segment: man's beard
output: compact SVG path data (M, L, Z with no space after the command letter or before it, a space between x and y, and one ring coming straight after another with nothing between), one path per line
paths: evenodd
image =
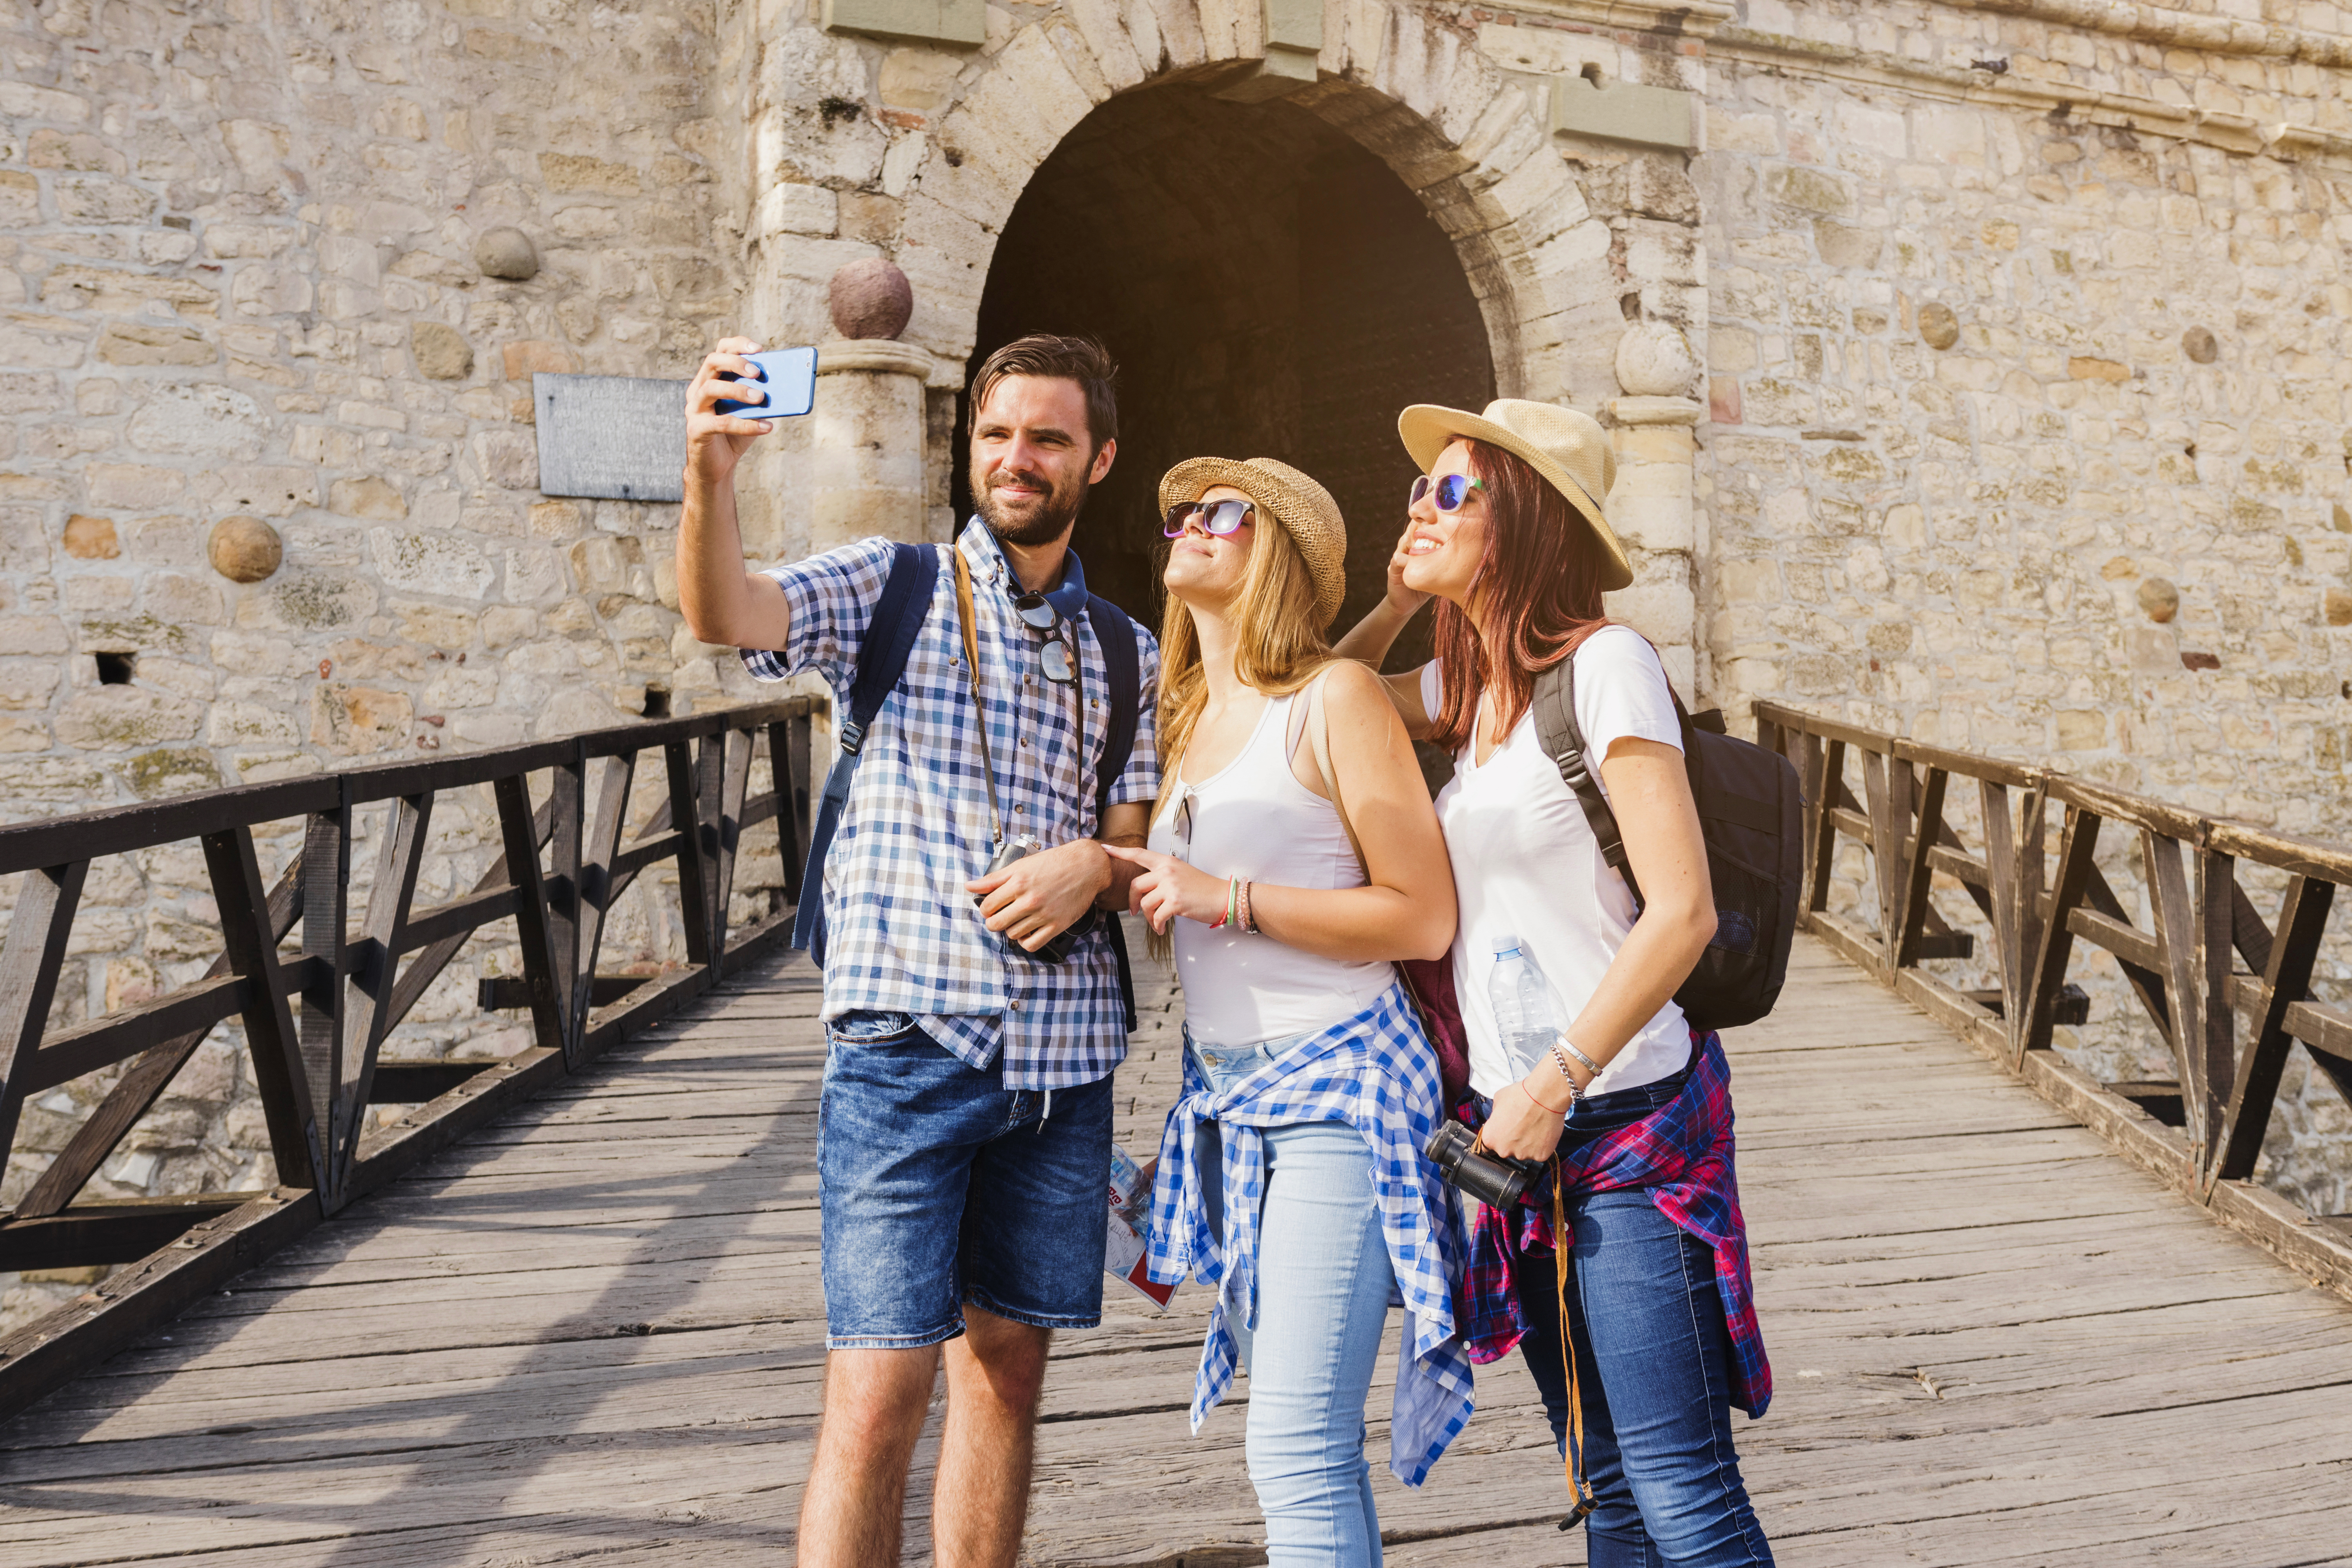
M1060 538L1079 513L1091 488L1083 475L1063 487L1049 486L1039 474L1001 472L994 476L972 475L976 509L993 534L1003 542L1023 546L1048 545ZM992 480L1019 480L1028 485L1045 485L1047 493L1034 513L1024 518L1014 515L997 502Z

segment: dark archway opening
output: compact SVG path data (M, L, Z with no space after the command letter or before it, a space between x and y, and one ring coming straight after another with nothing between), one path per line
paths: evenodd
M1307 112L1279 101L1250 105L1217 100L1197 85L1175 84L1114 98L1088 116L1040 167L1008 220L983 291L972 367L1012 337L1036 331L1098 335L1120 362L1121 441L1113 473L1091 498L1075 539L1094 588L1156 627L1160 610L1157 479L1173 463L1196 455L1279 458L1314 476L1333 492L1349 525L1349 594L1336 626L1343 630L1380 595L1414 469L1394 434L1397 412L1412 401L1481 407L1495 393L1486 328L1454 248L1412 192L1375 155ZM1425 616L1391 655L1391 668L1428 656ZM970 512L960 418L955 498L959 517Z

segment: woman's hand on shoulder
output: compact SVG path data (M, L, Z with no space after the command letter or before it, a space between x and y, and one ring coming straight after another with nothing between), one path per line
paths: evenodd
M1202 871L1172 856L1150 849L1105 845L1106 854L1139 868L1129 887L1129 910L1144 915L1156 933L1165 935L1179 916L1213 926L1225 916L1229 889L1228 880Z

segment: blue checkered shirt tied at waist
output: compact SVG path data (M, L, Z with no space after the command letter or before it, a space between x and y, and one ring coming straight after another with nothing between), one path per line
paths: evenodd
M1060 965L1034 961L988 931L964 883L985 873L995 847L949 557L940 550L937 586L901 681L877 714L825 865L822 891L828 930L824 1017L864 1010L905 1013L943 1047L980 1070L1001 1059L1006 1089L1055 1089L1089 1083L1114 1071L1128 1047L1116 963L1106 936L1087 937ZM1033 837L1047 847L1097 835L1096 769L1111 718L1102 650L1086 615L1083 570L1073 552L1053 598L1075 627L1083 690L1083 754L1073 689L1041 673L1042 634L1022 624L1011 604L1021 589L988 527L974 519L957 542L971 570L983 699L1006 834ZM892 542L876 538L771 570L791 610L786 648L740 651L749 672L765 681L816 671L845 710L865 635L892 564ZM1137 626L1141 702L1133 748L1108 797L1111 805L1150 802L1159 791L1155 709L1158 660L1155 639Z
M1374 1194L1404 1317L1392 1408L1391 1469L1406 1485L1418 1487L1473 1414L1474 1368L1454 1314L1465 1263L1454 1194L1421 1152L1442 1115L1438 1061L1401 985L1394 985L1364 1010L1316 1033L1280 1043L1280 1052L1255 1071L1218 1089L1207 1081L1192 1051L1186 1052L1181 1097L1168 1115L1160 1148L1147 1258L1151 1280L1176 1285L1189 1274L1217 1290L1197 1372L1190 1416L1194 1432L1232 1385L1238 1348L1230 1322L1257 1323L1259 1222L1266 1180L1265 1131L1298 1123L1341 1121L1357 1129L1370 1147ZM1222 1170L1203 1170L1198 1157L1198 1123L1219 1123ZM1219 1183L1225 1235L1221 1239L1208 1220L1207 1183Z

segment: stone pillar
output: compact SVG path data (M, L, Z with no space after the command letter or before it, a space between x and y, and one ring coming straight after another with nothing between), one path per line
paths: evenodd
M1636 573L1633 586L1607 596L1610 614L1633 625L1657 646L1670 679L1687 704L1702 706L1696 685L1696 620L1694 588L1696 426L1703 412L1701 404L1685 394L1697 377L1697 361L1678 330L1652 321L1629 329L1616 356L1619 383L1629 395L1608 403L1620 471L1609 504L1612 525L1627 546Z
M926 385L933 365L929 352L894 341L911 311L911 289L902 273L887 261L872 258L845 266L833 279L830 303L838 339L820 345L812 436L811 554L877 534L918 543L927 538L925 510Z

